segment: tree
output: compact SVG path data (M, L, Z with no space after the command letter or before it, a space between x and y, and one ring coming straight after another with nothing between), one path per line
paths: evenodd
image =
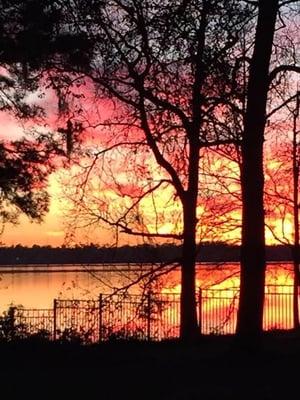
M73 73L83 74L85 78L80 85L84 83L94 92L101 112L105 113L101 102L110 100L110 116L88 115L88 110L82 106L79 116L87 128L98 129L98 150L94 143L89 153L93 160L85 163L85 173L77 193L76 209L78 218L89 216L88 224L101 221L115 227L127 234L150 238L175 239L182 241L181 276L181 339L192 340L198 335L196 309L195 269L199 194L199 163L203 149L236 141L236 138L224 133L224 121L231 108L230 98L237 95L239 89L234 82L235 58L239 53L239 32L249 23L249 7L233 1L177 1L170 6L169 0L161 2L132 0L128 2L118 1L102 2L98 1L69 3L64 12L72 34L88 33L88 41L94 45L89 65L70 68ZM174 222L169 229L162 231L163 221L166 216L166 209L162 207L158 210L158 197L162 198L162 192L166 199L165 204L176 203L176 208L170 211ZM102 185L100 189L92 174L97 168ZM86 195L88 186L96 204L89 203ZM155 213L144 213L151 208ZM124 165L128 167L124 177ZM104 183L107 176L111 181ZM105 192L106 197L98 197Z
M241 283L240 300L238 314L237 333L242 340L254 342L259 336L262 330L265 276L265 268L264 201L263 195L264 183L263 160L263 146L266 121L266 112L267 100L270 84L278 72L288 70L289 66L279 66L269 73L276 21L280 6L287 2L280 3L276 0L271 1L259 0L258 5L258 13L253 54L250 61L247 96L247 105L245 115L244 129L242 141L242 154L241 177L243 212L241 259ZM297 69L297 65L290 68Z
M238 138L225 129L228 114L236 112L237 104L242 105L244 115L241 150L241 177L243 212L241 262L241 291L237 330L241 337L257 337L262 329L265 265L264 215L263 190L263 148L266 108L270 82L282 70L281 66L269 73L276 19L279 9L279 1L258 1L258 15L253 48L250 58L238 45L241 32L252 33L251 24L253 13L248 17L250 6L243 6L239 3L206 1L200 2L178 2L171 11L168 2L161 4L158 10L156 3L133 1L128 4L123 2L91 3L89 8L78 6L71 17L75 33L86 32L87 21L92 28L88 40L94 44L92 61L89 65L76 71L85 74L86 82L95 86L99 98L109 98L117 111L113 117L90 122L91 127L102 127L101 149L90 151L94 156L93 162L85 167L87 171L82 186L86 190L89 176L97 161L110 150L115 152L101 173L101 180L107 172L124 201L118 204L118 210L107 207L108 200L113 204L114 198L98 199L98 208L84 204L84 192L80 192L77 208L90 215L97 221L103 221L131 235L141 234L145 237L162 237L182 240L182 287L181 302L182 328L181 337L186 338L195 336L197 328L195 304L195 265L200 156L202 148L236 142ZM148 197L153 197L156 189L163 189L170 199L173 195L182 209L182 218L177 225L182 231L159 233L157 221L153 231L149 231L147 218L141 218L142 202ZM120 178L123 165L118 164L119 157L128 166L130 179L135 189L139 187L134 180L138 176L143 182L142 188L130 193ZM247 91L236 75L241 62L246 57L249 62ZM153 167L153 161L156 165L155 173L158 180L153 183ZM220 22L217 27L214 22L217 18ZM93 195L96 188L91 183ZM167 188L172 187L173 192L167 192ZM109 129L103 134L105 126ZM156 210L155 200L152 207ZM111 219L112 212L116 217Z
M48 209L49 197L46 190L47 182L47 177L52 170L52 166L48 162L50 147L45 144L41 138L38 142L33 142L33 138L10 138L2 127L1 133L0 150L0 214L2 226L7 222L16 223L18 214L22 212L34 220L40 220ZM20 68L20 63L23 59L22 53L18 51L14 52L13 44L17 43L16 35L15 26L12 20L7 21L4 10L7 5L2 2L0 10L1 31L0 50L0 112L5 113L10 113L19 121L27 121L33 118L41 118L41 108L27 99L28 95L37 89L37 81L29 80L29 76L25 76L25 71ZM29 50L27 45L23 50Z
M22 212L32 219L40 220L48 209L49 197L46 190L47 177L52 169L50 164L45 163L45 153L32 148L32 142L24 140L4 143L0 143L0 213L1 221L3 225L8 222L15 223L19 212Z
M242 336L253 338L261 332L262 324L265 277L265 250L263 184L264 180L263 169L263 146L266 108L269 77L269 69L276 18L278 10L278 1L267 2L262 0L259 4L255 41L252 58L250 64L247 103L242 145L242 155L241 178L243 213L241 259L241 276L240 299L238 314L237 333Z
M294 275L294 295L293 299L294 323L294 328L298 330L300 326L299 319L299 305L298 300L300 281L300 249L299 226L299 211L300 207L299 196L299 182L300 160L300 153L299 148L300 144L299 139L299 131L297 128L297 120L299 117L300 93L297 91L296 105L295 109L293 113L293 128L292 151L293 177L293 219L294 237L292 253L293 257Z
M10 113L19 122L29 125L29 132L24 132L22 137L11 138L2 127L0 143L0 216L3 227L6 222L16 223L19 212L24 213L32 219L40 221L43 216L48 210L49 198L47 191L47 178L58 164L57 156L66 156L70 148L65 150L61 139L65 140L68 148L68 133L62 131L60 136L48 133L43 126L46 122L46 111L42 103L44 88L48 84L43 78L44 71L48 71L47 60L50 54L54 57L68 51L67 61L71 62L78 52L78 48L82 48L80 38L76 37L70 38L63 34L55 34L55 29L60 20L59 7L46 0L42 1L31 0L22 2L13 0L3 0L0 5L0 113ZM78 130L78 126L72 127L74 136ZM42 129L38 130L37 125L42 125Z
M300 281L299 276L299 130L297 126L297 121L299 114L299 91L296 95L290 96L288 100L284 102L285 116L282 132L277 132L277 139L271 153L272 160L267 164L266 173L266 208L267 226L275 240L291 249L291 253L293 264L293 323L294 329L299 329L299 317L298 290ZM274 224L274 220L280 223L281 224ZM288 77L289 81L293 82L292 78Z
M265 129L267 118L267 102L273 103L272 97L283 75L288 71L300 72L300 68L297 64L297 57L291 57L290 63L286 63L288 53L295 51L295 47L291 45L292 50L284 52L280 51L281 46L275 47L278 32L275 37L276 20L282 6L292 3L298 3L291 1L281 3L277 1L268 2L260 1L250 3L257 8L257 19L255 32L249 30L244 32L244 43L242 57L237 59L237 65L242 64L242 72L240 86L246 89L242 93L242 108L234 107L235 113L231 113L232 123L228 126L235 131L239 132L238 138L242 137L240 158L238 148L236 153L229 150L230 156L234 155L239 165L241 173L242 213L241 280L240 300L238 313L237 334L243 341L255 343L262 331L265 277L265 240L264 233L265 229L264 212L264 168L263 145L265 138ZM285 102L277 106L268 115L273 114L284 106ZM224 186L224 177L218 176L219 183ZM242 124L236 119L237 115L242 118ZM275 55L271 56L273 49ZM223 148L220 153L224 155ZM253 36L253 43L250 41Z

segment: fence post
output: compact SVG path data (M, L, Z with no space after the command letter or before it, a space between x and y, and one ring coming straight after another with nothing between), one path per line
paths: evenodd
M150 341L151 339L151 292L149 291L147 295L147 340Z
M199 319L198 323L200 334L201 336L202 330L202 290L203 289L199 288L198 297L198 309Z
M53 302L53 336L54 342L57 338L57 299L54 299Z
M101 342L103 338L102 337L102 314L103 300L103 296L101 293L99 296L99 343Z
M15 331L15 315L16 307L12 306L11 306L8 311L9 321L9 334L10 334L13 339L14 337L16 332Z

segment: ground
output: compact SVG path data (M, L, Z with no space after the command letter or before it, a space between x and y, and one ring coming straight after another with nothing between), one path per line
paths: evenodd
M119 399L192 400L198 399L211 400L220 399L265 400L298 398L300 346L300 336L293 334L275 334L264 337L261 348L256 351L247 351L236 348L233 337L207 337L192 346L178 343L111 343L98 346L80 346L73 344L42 343L37 341L30 341L19 343L0 344L1 356L1 387L0 399L24 399L47 398L68 400L73 398L111 400Z

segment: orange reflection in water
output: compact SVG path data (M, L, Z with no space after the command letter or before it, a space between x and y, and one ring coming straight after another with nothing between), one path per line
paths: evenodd
M0 303L1 311L6 310L11 303L17 305L21 304L26 308L52 308L54 298L75 299L97 299L99 293L109 293L115 288L128 284L133 277L133 273L117 272L116 269L88 272L81 266L81 271L39 272L28 272L24 273L13 271L0 274L1 278L0 287ZM197 313L201 316L202 333L234 333L238 303L239 271L239 265L223 263L219 265L213 264L202 264L197 271L197 287L202 289L200 303L200 291L198 295ZM265 329L279 328L288 329L293 327L293 309L292 288L293 278L292 265L285 263L273 263L268 266L266 278L266 287L264 325ZM160 314L162 320L168 321L165 327L156 315L158 329L162 331L167 328L175 337L178 333L179 317L180 270L175 270L167 276L161 277L160 292L162 296L173 293L173 297L165 298L163 303L157 302L155 307L161 307L155 312ZM138 293L141 289L137 287L132 291Z
M201 314L201 329L203 333L225 334L234 333L236 325L238 304L239 300L239 266L236 264L224 264L222 267L211 265L211 270L208 268L203 271L198 270L196 282L199 289L198 296L198 322ZM277 329L289 329L293 328L293 274L292 265L287 263L272 263L268 265L266 277L264 317L264 330ZM181 287L179 282L171 287L167 287L163 288L162 292L167 294L170 290L174 293L180 293Z

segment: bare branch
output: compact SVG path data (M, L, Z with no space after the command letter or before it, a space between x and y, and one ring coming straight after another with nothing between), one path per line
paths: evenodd
M279 7L282 7L286 5L295 3L299 3L299 0L284 0L286 1L281 1L283 2L279 3Z
M182 199L184 198L184 189L177 173L173 166L165 159L159 150L156 142L152 135L148 122L144 104L144 100L142 97L140 101L141 123L142 129L144 130L148 144L152 151L158 164L165 169L166 172L168 172L173 182L175 188L179 197Z
M279 73L284 72L293 72L300 73L300 66L292 65L280 65L272 70L269 74L269 86Z
M266 115L266 119L270 118L273 115L277 112L284 107L290 105L288 104L298 98L299 94L297 92L296 94L290 97L281 104L272 110Z

